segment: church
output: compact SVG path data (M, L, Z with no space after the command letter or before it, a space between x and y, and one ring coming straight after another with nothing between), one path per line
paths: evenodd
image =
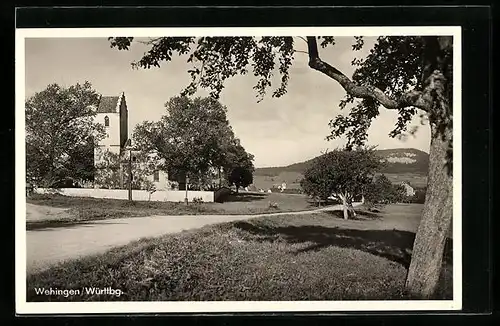
M104 126L105 134L104 138L100 140L94 150L94 165L97 166L103 162L103 156L106 151L114 154L123 159L128 159L130 153L127 147L129 140L128 115L128 109L125 95L123 91L120 96L101 96L96 108L96 121ZM156 190L170 190L171 184L168 179L168 175L164 171L156 170L152 175L147 178L154 183ZM125 164L120 164L119 170L120 176L120 184L116 187L124 189L127 188L127 180L124 180L124 170L128 166ZM136 165L136 157L132 150L132 166ZM132 167L132 178L134 176Z

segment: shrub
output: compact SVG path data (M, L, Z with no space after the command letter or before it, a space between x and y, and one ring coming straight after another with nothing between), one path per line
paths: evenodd
M202 197L194 197L192 201L194 203L202 203L204 202Z
M383 174L376 177L373 182L367 185L364 190L365 196L365 201L367 205L373 207L373 206L382 205L393 203L397 203L405 201L406 193L405 188L401 185L393 185L389 179Z
M226 187L223 187L219 189L214 193L214 201L220 203L224 202L227 198L227 197L231 195L231 189L230 189Z
M415 193L413 197L411 197L411 203L422 204L424 204L425 200L426 192L426 188L417 188L416 190L415 188Z
M296 188L287 188L283 190L278 189L280 188L272 187L271 190L274 193L294 194L301 194L303 193L302 189Z

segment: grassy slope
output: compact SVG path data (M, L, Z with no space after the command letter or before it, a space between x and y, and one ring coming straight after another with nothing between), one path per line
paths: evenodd
M413 229L422 205L399 206L387 221L381 216L364 216L361 220L343 221L328 214L258 218L251 220L221 224L154 239L142 240L100 255L69 262L40 273L27 277L27 301L57 301L136 300L144 301L165 300L365 300L405 299L403 289L414 233L403 229ZM34 287L74 289L86 287L111 287L126 292L120 297L79 296L75 297L42 297L34 294ZM437 298L451 298L451 267L448 256Z
M415 187L425 187L427 179L426 175L428 167L429 158L427 153L414 149L392 149L388 150L377 150L377 153L383 157L394 155L400 155L401 153L410 152L415 154L417 163L413 164L390 163L382 172L387 175L392 182L397 183L404 181L408 182ZM254 174L254 184L257 188L268 189L277 184L281 184L283 181L287 183L287 188L300 188L300 181L303 177L303 171L311 164L312 160L298 163L283 167L279 167L257 168Z
M274 193L268 194L246 194L242 193L230 197L226 203L202 203L185 205L184 203L164 202L143 202L139 201L129 202L125 200L100 199L85 197L70 197L58 195L34 195L26 201L36 206L27 207L28 213L35 207L37 218L27 219L27 229L34 229L47 227L62 226L86 221L140 216L163 215L168 215L233 214L253 214L309 210L315 208L314 204L305 196L299 195ZM40 210L41 206L51 208L55 208L58 213L60 208L66 208L65 214L53 215L46 210ZM278 203L278 208L269 207L269 202ZM41 216L44 212L48 215L45 219Z
M254 185L259 189L267 189L271 188L276 184L281 184L283 181L287 183L287 188L294 189L300 189L300 181L303 177L303 173L297 172L283 171L278 174L273 176L263 175L254 175ZM405 181L414 187L420 188L426 186L427 181L427 177L424 175L412 173L391 174L386 173L385 175L391 180L391 182L399 184L400 182Z
M393 155L399 156L400 155L407 152L415 154L417 162L413 164L409 164L391 163L387 165L385 170L381 172L394 174L405 173L421 173L425 174L427 172L429 160L428 158L429 154L416 149L402 148L400 149L396 149L376 150L376 153L382 157L387 157ZM269 167L256 169L255 174L260 175L275 176L284 171L301 173L311 164L314 159L311 159L306 161L293 164L283 167Z

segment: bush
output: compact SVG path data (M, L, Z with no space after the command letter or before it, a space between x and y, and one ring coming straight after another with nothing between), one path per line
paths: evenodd
M412 203L419 204L423 204L425 203L426 189L427 188L417 188L419 189L415 189L415 193L413 197L412 195L410 202Z
M404 202L406 195L405 188L401 185L393 185L390 181L386 176L382 174L376 177L372 183L366 186L365 191L365 200L368 206L384 205L386 204Z
M226 187L223 187L214 192L214 201L220 203L224 202L231 194L231 189L230 189Z
M278 188L274 187L272 187L271 190L273 193L277 193L294 194L302 194L303 192L301 189L297 188L287 188L283 190L283 191Z
M202 203L204 202L202 197L194 197L192 201L194 203Z

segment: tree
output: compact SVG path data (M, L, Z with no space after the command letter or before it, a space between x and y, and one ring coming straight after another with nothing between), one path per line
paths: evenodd
M95 180L95 185L101 188L114 189L120 189L122 186L126 188L130 179L128 168L129 161L128 152L125 152L121 155L112 152L107 150L103 150L96 165ZM136 159L132 162L132 188L150 191L151 193L155 191L154 183L150 180L155 170L159 169L161 162L152 154L142 151L133 151L132 154Z
M94 163L93 159L94 145L105 135L102 127L93 120L97 111L90 106L97 105L99 96L92 88L90 83L86 82L82 84L77 84L68 88L64 88L56 84L51 84L44 90L35 94L26 100L25 104L26 116L26 161L27 175L32 181L45 187L56 187L67 180L73 183L92 180L94 172Z
M123 158L118 154L105 150L101 152L99 148L96 149L96 154L98 158L97 162L95 163L96 171L95 169L94 186L99 188L112 189L120 189L124 183L125 179L123 166L120 165L125 163L124 162Z
M402 202L406 196L405 190L403 186L397 185L393 185L389 179L383 174L382 174L375 177L373 181L365 187L364 193L365 203L369 206L384 205L382 204L395 203Z
M230 171L228 178L229 184L232 185L234 184L236 188L236 192L238 193L240 187L246 187L251 184L253 183L253 171L248 168L244 166L237 166L233 168Z
M210 97L204 98L199 97L192 99L186 96L172 97L165 105L167 113L157 122L144 122L135 128L133 137L137 146L153 153L157 153L163 162L163 169L173 175L184 178L189 177L190 183L201 186L208 180L213 168L229 170L237 166L250 166L252 157L247 154L235 136L226 115L227 108L218 101Z
M422 217L415 240L406 285L409 295L421 298L430 298L435 291L440 274L445 241L450 226L452 214L452 140L453 38L449 36L411 36L407 37L381 36L367 58L352 61L357 68L351 79L333 65L321 59L318 42L322 48L335 45L335 38L331 36L305 37L162 37L149 40L150 50L138 61L131 64L137 68L159 67L161 62L171 60L173 54L188 55L187 61L193 63L193 69L188 71L193 81L184 89L184 94L194 94L198 86L209 89L213 97L218 97L227 79L239 74L246 74L250 66L258 80L255 86L258 95L262 97L270 87L276 71L281 78L279 86L273 90L272 96L279 97L285 94L294 55L294 41L304 41L308 45L309 67L323 74L342 86L347 96L340 104L341 108L350 108L348 116L339 116L331 121L332 133L330 139L346 135L349 147L364 143L370 123L378 114L381 106L389 110L396 110L399 116L394 130L390 135L394 137L406 132L407 124L418 111L429 121L431 132L430 157L427 194ZM133 41L132 37L110 38L111 47L127 50ZM364 44L363 37L357 36L352 51L360 50Z
M336 150L322 155L314 159L310 167L305 171L303 180L301 185L306 193L310 195L319 197L320 199L325 200L331 196L341 201L343 206L344 218L347 219L351 216L357 216L352 205L354 197L363 194L365 188L372 182L375 172L380 168L380 162L378 157L372 149L367 149L359 148L355 150Z
M253 165L253 155L247 153L244 148L240 145L234 147L231 151L227 162L224 167L227 174L227 178L229 185L235 185L237 193L240 187L247 187L253 183L253 173L255 169Z
M184 96L171 98L165 105L167 113L157 122L144 122L135 128L133 136L136 143L139 147L158 153L165 162L165 170L172 170L181 171L188 175L194 176L207 171L216 157L216 135L222 124L228 125L225 114L225 108L217 101L210 98L203 99L199 98L193 100Z
M237 139L229 144L223 144L221 153L223 154L222 164L229 186L235 185L237 193L240 187L245 187L253 183L253 173L255 170L253 163L254 156L246 152L246 151Z

